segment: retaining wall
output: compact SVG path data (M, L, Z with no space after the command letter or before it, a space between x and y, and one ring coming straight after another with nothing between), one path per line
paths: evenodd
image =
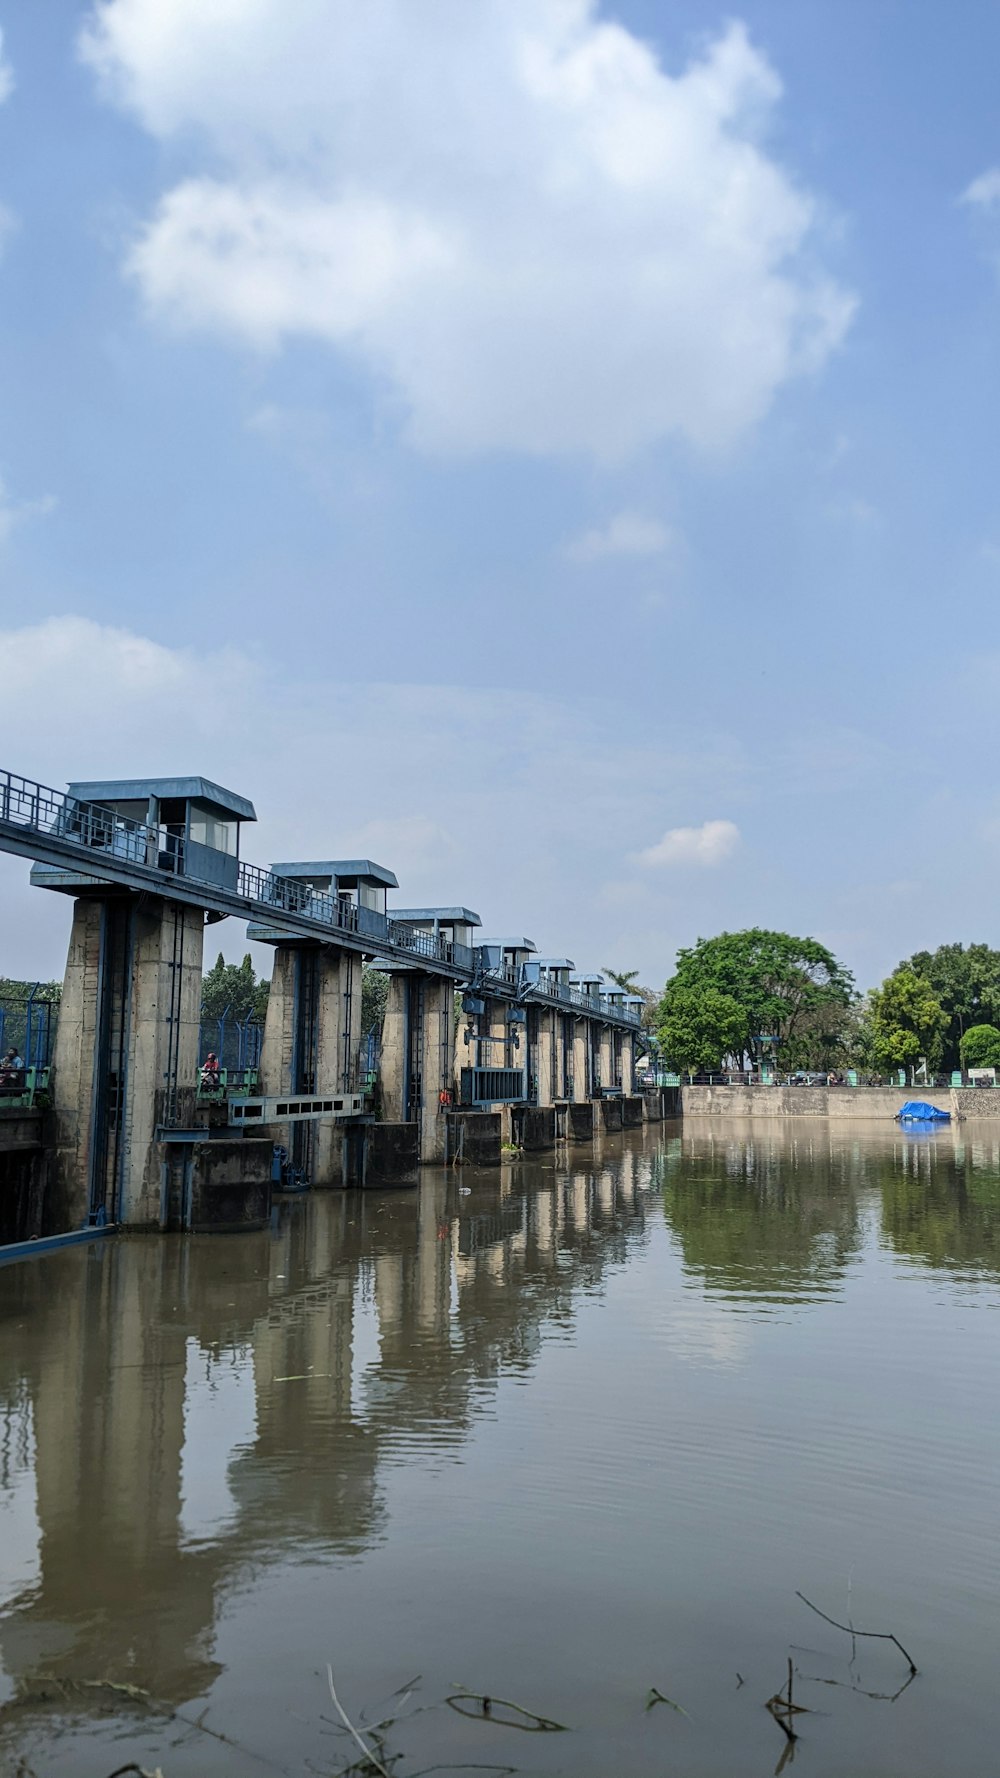
M929 1102L955 1115L1000 1115L1000 1089L938 1089L887 1087L873 1088L735 1085L731 1086L685 1086L680 1089L681 1109L683 1116L717 1116L781 1118L787 1116L813 1116L836 1120L893 1118L908 1100L927 1098Z

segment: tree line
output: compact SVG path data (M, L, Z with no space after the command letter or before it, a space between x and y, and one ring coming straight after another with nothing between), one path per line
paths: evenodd
M653 1028L663 1055L683 1073L755 1067L776 1057L781 1070L831 1072L852 1068L867 1072L926 1065L929 1073L1000 1065L1000 952L984 944L947 944L903 960L878 988L859 994L851 972L818 940L756 928L702 940L678 953L677 966L659 1002Z

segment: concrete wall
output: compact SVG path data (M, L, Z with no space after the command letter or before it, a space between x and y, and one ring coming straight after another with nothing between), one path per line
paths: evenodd
M460 1153L465 1163L472 1165L498 1165L501 1159L502 1115L500 1111L484 1112L460 1110L448 1115L449 1139L449 1156L453 1159Z
M533 1107L528 1106L513 1109L513 1138L518 1147L530 1152L551 1149L555 1144L555 1113L553 1107Z
M608 1097L595 1102L600 1118L600 1128L607 1132L617 1132L623 1129L623 1104L620 1096Z
M47 1228L45 1219L48 1164L49 1118L44 1112L0 1106L0 1243L27 1240L52 1231Z
M951 1090L928 1091L922 1088L878 1088L772 1087L756 1086L685 1086L680 1089L682 1115L757 1117L809 1116L835 1119L866 1119L893 1118L907 1100L926 1097L942 1109L953 1112L963 1108L953 1104L953 1094ZM993 1095L989 1091L973 1094L976 1099L990 1099ZM996 1114L1000 1114L1000 1093L996 1094Z
M263 1139L241 1139L232 1141L216 1140L191 1145L191 1199L190 1226L194 1232L243 1232L264 1227L269 1219L271 1207L273 1143Z
M589 1100L582 1103L573 1103L568 1106L567 1135L569 1140L576 1141L591 1140L595 1131L595 1102Z
M417 1185L419 1178L419 1126L414 1123L379 1123L368 1126L365 1187L376 1188L380 1186Z

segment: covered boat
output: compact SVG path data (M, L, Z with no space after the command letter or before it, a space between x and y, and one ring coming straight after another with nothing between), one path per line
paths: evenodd
M950 1122L951 1115L949 1111L943 1110L923 1101L907 1101L895 1115L897 1121L904 1122L937 1123Z

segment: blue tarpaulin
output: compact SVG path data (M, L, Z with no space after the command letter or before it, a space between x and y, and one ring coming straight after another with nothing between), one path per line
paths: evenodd
M933 1122L950 1122L950 1112L935 1107L928 1102L918 1101L907 1101L896 1115L896 1121Z

